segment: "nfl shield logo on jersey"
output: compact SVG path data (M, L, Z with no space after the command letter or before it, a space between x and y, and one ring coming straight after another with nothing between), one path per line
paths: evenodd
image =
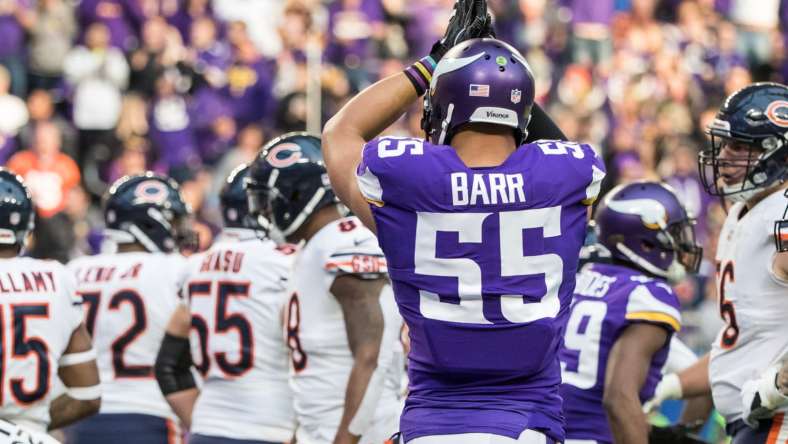
M516 104L520 103L522 96L522 91L518 89L513 89L511 92L511 103Z

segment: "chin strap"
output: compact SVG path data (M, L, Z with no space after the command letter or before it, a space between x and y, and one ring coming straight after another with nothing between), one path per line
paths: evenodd
M665 278L671 283L675 283L683 280L686 275L686 268L678 262L675 258L669 267L667 271L661 269L655 266L637 254L622 243L617 243L616 246L622 254L623 254L632 262L646 271L654 275Z

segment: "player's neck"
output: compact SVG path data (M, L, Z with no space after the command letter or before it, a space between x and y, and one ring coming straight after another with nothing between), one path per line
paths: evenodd
M489 125L474 125L472 129L462 130L452 138L451 145L465 165L470 168L498 166L504 162L512 152L516 150L517 146L511 131L505 127Z
M148 252L140 243L136 242L134 243L126 243L118 245L118 253L141 252Z
M0 248L0 259L6 259L13 258L18 256L20 252L18 248L16 247L7 246L7 247Z
M785 190L788 186L788 181L766 189L760 193L754 196L745 203L748 210L750 210L764 199L774 193L781 190Z
M308 218L306 222L291 236L287 237L287 241L291 243L297 243L303 240L307 242L319 231L328 224L343 217L340 213L337 205L330 205L322 208Z

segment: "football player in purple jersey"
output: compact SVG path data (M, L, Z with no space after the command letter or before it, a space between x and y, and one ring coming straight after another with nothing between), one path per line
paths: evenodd
M570 314L560 355L563 381L560 393L564 401L567 443L649 443L649 427L640 405L652 396L667 359L672 335L680 329L680 310L678 298L668 284L679 281L689 272L696 272L701 260L701 248L696 245L692 220L672 189L657 182L637 182L617 187L608 194L597 209L595 220L598 227L600 247L610 252L609 259L585 265L578 275Z
M445 39L434 46L434 52L399 74L384 79L359 94L327 124L323 134L323 148L331 182L338 195L376 234L388 262L398 306L410 330L409 393L400 423L403 440L408 444L551 443L564 440L560 393L560 367L557 354L572 295L579 254L585 234L588 207L597 196L605 167L589 145L552 140L529 143L529 122L534 100L534 79L526 61L513 47L490 36L484 1L458 2ZM423 125L427 138L375 137L402 115L426 91ZM440 50L446 42L459 43L451 48ZM469 25L455 32L457 23Z

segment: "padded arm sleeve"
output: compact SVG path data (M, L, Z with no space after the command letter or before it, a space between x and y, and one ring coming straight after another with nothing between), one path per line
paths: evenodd
M196 383L191 372L192 361L191 356L190 346L188 338L177 337L166 333L155 362L155 377L163 394L166 396L172 393L178 392L196 387Z

